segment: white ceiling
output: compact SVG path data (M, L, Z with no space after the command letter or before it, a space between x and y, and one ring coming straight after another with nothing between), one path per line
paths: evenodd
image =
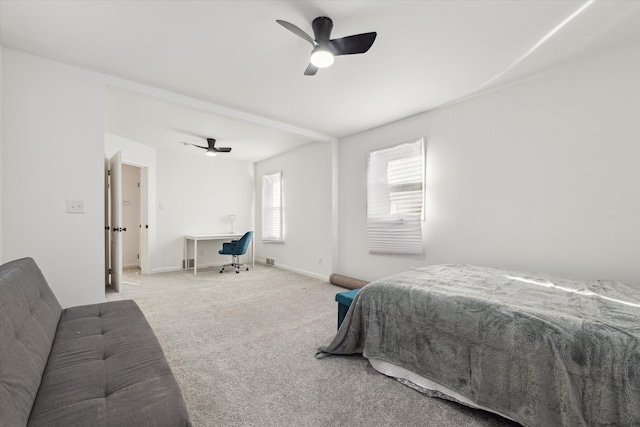
M347 136L458 100L538 73L564 62L599 55L609 50L640 43L640 0L544 1L535 0L397 1L14 1L0 0L0 45L90 69L202 101L232 111L249 113L244 117L215 114L215 108L201 109L161 101L119 90L109 90L107 98L107 131L144 143L188 150L179 141L205 144L204 137L217 137L221 146L233 146L233 158L256 161L312 141ZM274 22L277 18L289 21L312 35L311 22L317 16L330 16L334 22L333 38L374 30L379 35L367 54L338 57L334 65L312 77L302 75L308 63L310 45ZM290 132L289 125L309 132ZM266 125L255 117L268 119Z
M221 115L171 102L116 88L108 88L105 99L106 109L105 128L109 133L161 149L186 152L201 155L205 152L193 146L185 146L184 142L207 147L206 137L217 139L216 147L232 147L232 152L218 155L230 159L256 162L310 143L313 139L270 126L264 126L248 121L229 118Z

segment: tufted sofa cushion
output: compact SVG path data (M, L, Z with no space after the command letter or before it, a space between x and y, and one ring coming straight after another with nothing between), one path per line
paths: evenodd
M62 310L33 259L27 258L0 266L0 426L41 426L54 427L87 426L96 427L119 426L191 426L181 392L152 329L137 304L132 300L119 301L69 308Z
M142 312L134 301L125 300L65 309L61 317L56 337L28 426L68 426L83 425L91 418L93 427L106 426L174 426L189 425L189 420L179 388L158 342Z
M62 309L33 259L25 258L0 265L0 401L2 405L0 412L0 426L22 426L26 424L44 372Z

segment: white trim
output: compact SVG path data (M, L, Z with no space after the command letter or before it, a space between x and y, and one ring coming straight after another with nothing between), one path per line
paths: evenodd
M179 267L161 267L163 268L159 268L151 269L149 273L150 274L158 274L171 272L175 272L183 270L183 268Z
M331 224L332 244L331 271L337 272L341 271L339 252L340 229L339 228L339 196L340 186L339 163L340 159L339 154L339 145L336 140L332 145L331 168L332 166L331 177L332 181L331 190L332 215Z
M274 265L269 267L277 268L314 278L329 282L329 277L327 276L315 273L309 271L288 266L279 264ZM163 268L158 268L151 270L150 274L157 274L173 272L183 271L184 269L180 267L165 267ZM220 267L223 264L217 263L215 264L208 264L201 267L200 264L198 268ZM266 266L266 259L257 259L256 257L255 262Z
M147 163L139 162L127 159L123 152L123 156L122 163L134 167L141 168L148 168L149 166Z
M171 272L186 271L192 270L192 268L186 269L179 267L162 267L160 268L152 269L149 274L158 274ZM218 262L216 263L212 263L202 264L198 263L198 272L202 269L211 268L215 267L216 268L220 268L225 262Z
M300 274L310 277L318 279L328 282L330 277L315 273L309 271L288 266L280 264L276 264L268 267L273 267ZM262 259L256 259L256 262L261 264L266 265L266 260Z
M196 99L166 90L157 88L106 74L102 74L105 78L107 86L123 89L175 103L185 106L201 110L228 118L240 120L262 126L291 133L317 141L330 142L334 142L338 140L337 138L314 131L242 111L234 109L217 104Z

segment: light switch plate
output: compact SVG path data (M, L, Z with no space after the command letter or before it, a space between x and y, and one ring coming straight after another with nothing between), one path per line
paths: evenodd
M67 213L75 213L84 214L85 212L85 201L83 200L68 200L66 201L67 207Z

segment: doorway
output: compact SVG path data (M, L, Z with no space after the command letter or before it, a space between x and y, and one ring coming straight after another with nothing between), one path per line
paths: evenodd
M111 286L117 293L120 289L123 268L138 274L148 274L148 167L131 163L121 159L121 152L117 152L113 157L105 162L108 170L105 174L105 284Z
M140 270L140 253L141 215L141 201L140 192L141 168L123 163L122 168L122 225L127 231L122 234L122 267L129 270L136 269Z

